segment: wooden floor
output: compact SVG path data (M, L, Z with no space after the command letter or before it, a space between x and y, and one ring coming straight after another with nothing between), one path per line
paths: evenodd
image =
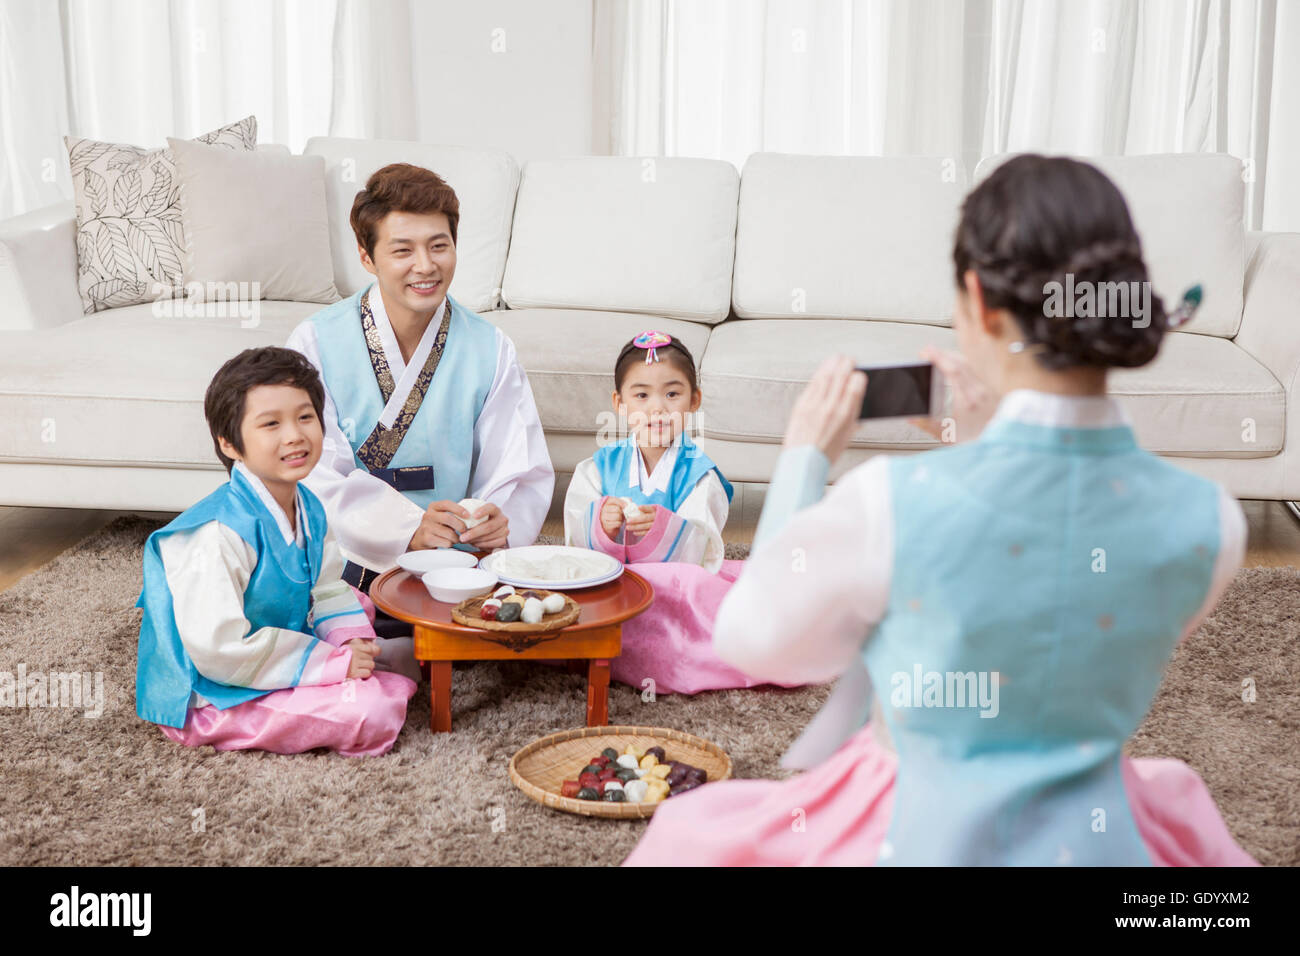
M20 578L50 561L62 551L98 530L125 512L66 509L0 507L0 591L8 588ZM1283 503L1270 501L1243 501L1242 505L1248 522L1249 538L1245 564L1249 567L1300 566L1300 525ZM757 521L754 513L746 512L742 519L727 526L725 537L728 542L751 542ZM562 521L554 515L543 525L543 533L559 536L563 534Z

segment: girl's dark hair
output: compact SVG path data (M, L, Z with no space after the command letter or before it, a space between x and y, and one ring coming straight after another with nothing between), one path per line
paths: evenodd
M244 453L241 431L248 391L259 385L288 385L298 387L307 393L319 420L324 424L324 388L318 372L308 359L299 352L279 347L246 349L223 364L211 381L205 394L204 409L218 457L229 474L234 462L222 452L218 438L224 438L240 452Z
M1016 157L999 166L965 198L952 252L958 289L964 288L963 276L968 269L977 273L987 306L1009 310L1041 363L1045 368L1140 366L1154 359L1169 322L1161 299L1151 292L1149 313L1135 323L1134 302L1124 314L1080 316L1049 306L1052 281L1064 288L1069 273L1077 290L1091 283L1147 283L1148 275L1139 240L1125 200L1113 182L1094 166L1073 159L1029 154Z
M692 394L698 389L696 368L694 360L689 350L678 338L670 336L670 343L656 348L657 357L661 360L667 361L684 374ZM644 363L647 350L636 346L635 338L623 347L616 362L615 371L615 390L620 391L630 369L636 365Z

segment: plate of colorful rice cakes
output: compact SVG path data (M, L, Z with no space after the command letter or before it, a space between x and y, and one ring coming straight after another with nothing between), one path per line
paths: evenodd
M637 819L651 816L659 804L732 775L731 760L724 750L703 738L667 728L631 726L584 727L549 735L526 745L513 756L508 769L512 782L530 798L550 808L575 814L623 819Z
M536 589L516 589L509 585L504 585L490 594L469 598L452 608L451 617L455 623L484 630L512 633L541 633L558 630L577 622L581 609L578 603L566 595L552 591Z

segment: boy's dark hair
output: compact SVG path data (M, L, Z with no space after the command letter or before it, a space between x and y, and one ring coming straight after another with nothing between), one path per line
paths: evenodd
M1097 168L1071 158L1021 154L998 167L965 198L954 244L953 259L958 290L964 288L963 275L969 268L978 274L986 305L1011 312L1041 365L1054 370L1082 366L1131 368L1154 359L1169 322L1161 299L1153 293L1144 328L1133 323L1131 315L1082 316L1049 314L1047 285L1073 274L1075 288L1084 284L1148 282L1148 272L1127 204L1116 185Z
M242 454L244 450L241 429L248 391L259 385L290 385L307 392L323 428L324 416L324 388L317 370L302 353L279 347L246 349L223 364L214 376L205 393L204 408L217 455L229 474L234 462L221 451L219 438L224 438Z
M457 241L459 214L459 201L452 187L437 174L425 168L405 163L394 163L379 169L368 178L365 188L356 195L350 215L350 223L358 242L373 259L378 223L392 211L422 214L441 212L447 216L453 246Z
M685 375L692 394L698 389L696 368L694 360L689 350L678 338L670 336L670 343L656 348L657 359L668 362ZM644 364L648 350L635 345L635 338L623 347L616 362L615 371L615 391L620 390L631 368L639 364Z

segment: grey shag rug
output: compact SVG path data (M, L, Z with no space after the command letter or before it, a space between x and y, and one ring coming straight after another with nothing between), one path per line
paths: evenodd
M585 679L561 670L515 662L456 665L453 674L453 733L432 735L426 683L412 700L405 728L392 752L381 758L347 758L321 751L293 756L183 748L134 715L134 691L142 544L158 521L123 517L0 594L0 672L102 672L105 704L101 716L54 707L0 708L0 865L218 864L223 865L611 865L624 859L647 824L589 819L545 809L512 787L505 769L513 752L540 735L581 725L585 711ZM1132 756L1176 756L1200 771L1238 843L1265 865L1300 864L1300 574L1294 568L1241 570L1214 615L1178 650L1151 713L1129 745ZM610 693L611 722L669 726L708 738L728 751L737 777L784 777L777 760L825 699L827 688L734 690L642 700L638 689L613 684ZM1243 702L1243 679L1254 681L1255 700ZM746 549L731 545L728 557L743 557Z

